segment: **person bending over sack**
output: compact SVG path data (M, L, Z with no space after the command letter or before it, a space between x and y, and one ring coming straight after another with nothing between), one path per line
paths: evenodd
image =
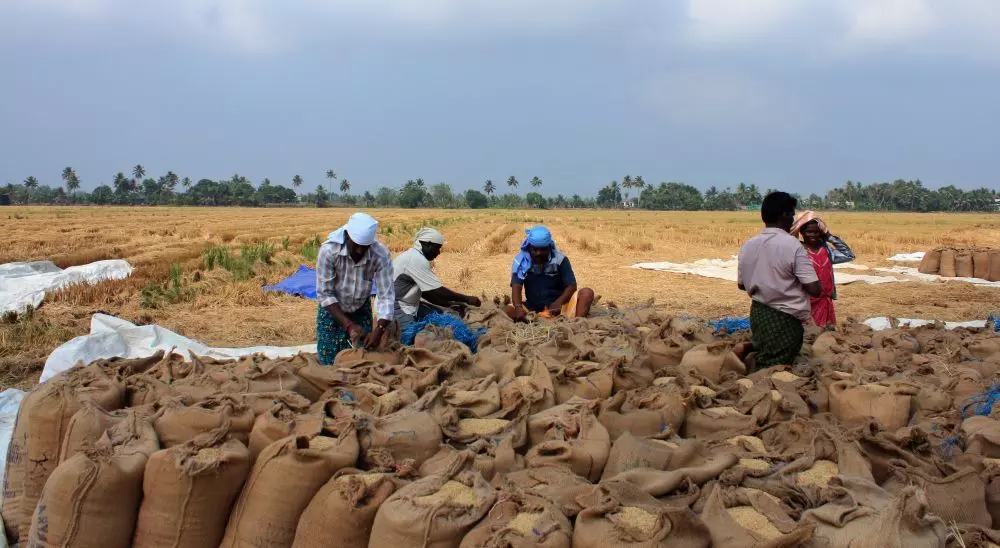
M521 246L521 251L513 260L511 281L512 295L512 304L507 306L505 311L514 321L526 321L527 312L536 312L542 319L560 316L572 317L587 317L595 297L593 290L586 288L577 290L577 282L569 259L557 249L550 232L545 226L537 226L526 230L527 236Z
M837 298L833 265L850 262L855 259L855 255L847 244L841 239L831 234L826 224L812 211L806 211L798 216L790 231L791 235L797 237L801 234L803 245L812 263L821 285L821 294L817 297L810 297L811 315L817 326L825 328L836 326L836 318L833 301Z
M811 320L810 297L820 297L822 288L807 252L797 239L789 233L793 225L797 200L786 192L772 192L766 196L762 204L761 216L766 228L743 245L738 255L738 287L749 294L752 300L750 316L751 343L738 346L735 351L746 363L749 370L781 365L792 365L800 352L804 336L803 322Z

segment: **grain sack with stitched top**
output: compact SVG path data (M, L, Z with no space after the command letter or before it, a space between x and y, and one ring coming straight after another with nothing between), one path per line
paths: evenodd
M988 279L990 266L990 251L987 249L982 249L973 251L973 277L980 279Z
M903 427L909 422L911 398L918 393L918 389L913 385L907 383L871 384L861 385L853 381L846 380L836 382L830 386L830 410L844 425L861 424L874 419L882 429L893 431Z
M58 464L66 427L74 415L82 406L84 402L90 401L109 411L119 409L124 402L123 385L111 379L99 366L88 366L69 370L36 388L40 393L38 397L30 400L31 406L24 410L27 421L26 464L24 478L23 497L20 503L21 518L19 535L26 538L31 517L48 476Z
M990 251L989 270L989 274L987 280L992 281L1000 281L1000 249L994 249Z
M180 394L167 383L153 376L144 374L140 374L127 377L124 379L124 383L126 403L127 407L132 407L153 404L164 398L180 396Z
M564 466L592 481L598 481L608 457L611 444L607 431L594 414L592 410L594 404L580 399L574 399L567 403L528 417L528 434L530 449L525 456L525 464L529 467L548 465Z
M688 413L682 428L682 433L685 438L708 439L718 439L730 437L733 435L750 432L757 426L755 417L744 414L732 407L713 407L705 409L697 409Z
M613 389L613 381L614 371L613 367L594 362L577 362L567 365L547 361L547 366L551 376L554 389L556 402L560 404L564 403L575 397L598 400L610 397Z
M454 476L436 475L423 478L399 489L383 503L377 512L368 546L372 548L420 546L427 548L450 548L459 546L464 537L488 512L496 499L495 491L479 474L465 471Z
M289 437L270 444L259 456L230 515L221 548L234 548L245 546L268 548L288 547L292 544L300 517L319 489L340 469L354 466L359 452L356 430L347 422L337 425L338 431L324 430L323 435Z
M300 379L291 369L278 360L268 360L260 363L255 363L245 372L237 376L232 377L228 382L223 383L220 390L224 392L241 394L292 391L300 391ZM318 398L318 395L307 383L303 392Z
M654 371L671 373L675 374L684 354L693 347L699 344L711 343L714 339L709 331L701 326L676 318L671 318L646 336L643 343L647 359L647 367Z
M358 363L365 362L392 365L402 365L402 358L399 352L387 352L371 351L360 349L347 349L341 352L335 357L334 366L338 368L343 367L350 367Z
M639 468L667 471L697 465L706 461L710 454L701 442L694 440L683 440L673 441L655 438L640 439L628 432L624 432L615 441L610 451L608 460L602 475L602 482L620 473Z
M142 493L143 474L149 456L159 449L154 429L146 417L131 412L129 417L111 428L91 447L60 464L49 477L30 522L27 545L40 548L57 547L90 548L127 548L131 545Z
M320 413L306 414L282 402L278 402L265 412L257 416L249 436L248 449L253 463L267 446L274 442L294 434L305 435L314 434L318 432L323 422L323 417Z
M972 454L995 459L1000 458L1000 421L989 417L973 416L964 420L961 424L961 430L966 434L966 453Z
M699 380L705 379L714 384L718 384L730 373L741 376L746 374L746 367L743 363L731 350L730 346L727 342L722 341L709 344L696 346L686 352L678 368L680 373L690 378Z
M80 410L76 412L67 424L58 462L64 462L101 438L105 431L126 418L128 413L136 413L132 409L109 412L91 402L85 402Z
M957 277L970 278L974 276L974 268L973 255L970 250L959 250L956 254L956 267L955 271Z
M588 497L596 496L597 487L582 477L563 467L541 467L539 468L528 468L510 473L496 476L493 480L493 485L501 490L510 491L519 490L542 498L553 503L566 517L571 519L581 511Z
M611 440L617 440L625 431L639 437L647 437L667 432L678 433L686 415L687 404L683 395L676 391L669 391L656 386L623 392L619 392L609 400L602 402L599 413L599 419L608 431Z
M368 545L375 516L380 506L405 482L385 473L368 473L352 470L344 474L339 473L320 489L306 508L297 526L293 548L363 547Z
M516 362L512 362L514 366L502 372L500 378L501 407L505 409L517 408L525 401L528 405L528 412L532 414L545 410L555 405L555 392L551 376L543 361L535 358L525 356Z
M780 501L773 496L757 489L729 489L716 485L709 496L701 516L711 533L713 545L737 548L754 548L758 546L779 547L787 547L800 546L811 537L814 529L812 524L798 524L782 509Z
M449 405L463 412L463 416L482 418L497 412L501 407L501 396L499 387L496 381L496 377L492 375L486 378L464 381L449 385L445 388L444 401Z
M362 461L366 468L392 469L397 464L408 459L412 459L416 468L437 452L442 440L442 431L431 412L420 410L419 403L384 417L364 417L357 422L361 444Z
M464 537L459 548L493 548L497 547L522 548L538 547L545 548L571 548L572 527L568 519L550 502L535 496L513 493L501 493L497 503L483 520Z
M19 538L19 528L22 522L20 503L23 495L27 443L28 425L26 409L34 407L34 401L41 396L42 391L37 387L25 396L18 411L14 430L8 447L3 484L2 515L6 536L11 542L16 542Z
M939 248L925 253L925 254L919 265L918 270L920 273L927 274L939 274L941 263L942 249Z
M251 409L236 396L224 395L217 395L189 406L179 399L172 400L165 402L154 420L154 426L163 446L167 448L189 441L199 435L221 427L229 420L230 424L229 436L247 445L254 421L254 415Z
M250 456L246 447L239 441L227 438L227 428L221 427L180 445L155 452L147 462L143 484L143 498L139 511L133 546L137 548L155 548L171 546L190 548L217 548L225 532L230 510L239 494L250 470Z
M572 544L573 548L601 548L629 546L655 546L684 548L711 547L711 537L705 525L690 509L667 506L634 486L623 482L607 482L601 486L597 502L582 510L577 517Z
M957 275L956 268L957 252L953 249L946 249L942 250L940 267L939 272L940 275L946 277L954 277Z
M974 469L966 468L944 478L935 477L918 469L909 469L898 465L894 467L894 476L883 484L883 488L890 493L900 493L907 485L916 485L926 497L929 511L937 515L947 522L969 523L988 528L992 528L992 517L986 504L986 485Z

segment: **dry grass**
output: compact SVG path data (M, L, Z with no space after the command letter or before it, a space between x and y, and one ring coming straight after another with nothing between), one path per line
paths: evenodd
M0 386L10 386L14 368L31 370L59 343L88 331L90 314L99 310L141 323L154 322L212 345L302 344L314 341L315 304L301 299L263 293L259 286L276 282L308 261L299 253L303 244L319 235L320 239L343 223L352 209L310 209L13 207L0 220L6 246L0 247L0 263L49 259L64 267L109 258L125 258L136 268L132 278L91 287L74 287L52 295L36 314L30 329L0 325ZM669 311L712 317L747 314L749 301L732 282L627 268L637 262L663 261L682 262L703 258L727 258L736 254L741 243L760 229L759 215L751 213L600 211L512 211L374 210L382 225L381 238L395 253L411 248L413 235L421 226L436 226L448 239L435 268L443 281L454 290L490 297L509 293L509 268L524 228L543 222L553 230L557 242L572 260L579 283L623 307L652 299ZM851 244L861 264L880 266L892 253L924 250L941 245L1000 247L1000 225L995 214L876 214L834 212L823 216L833 230ZM882 315L958 320L980 319L998 308L997 290L958 284L887 284L879 286L855 285L841 287L837 308L841 320ZM277 249L271 264L255 266L253 279L237 282L225 271L199 272L203 250L210 245L225 245L237 254L242 243L268 242ZM150 284L165 284L173 263L183 268L186 293L182 299L152 309L142 306L141 291Z

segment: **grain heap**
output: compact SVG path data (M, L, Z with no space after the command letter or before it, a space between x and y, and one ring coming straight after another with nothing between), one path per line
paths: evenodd
M601 546L635 544L673 546L837 546L850 544L924 546L1000 544L1000 412L987 392L1000 375L1000 337L972 330L948 331L934 326L874 333L861 324L847 324L834 332L810 333L800 363L749 373L729 350L746 335L717 337L701 322L666 316L652 308L546 323L543 336L524 337L494 308L475 311L473 322L488 328L475 355L461 345L424 336L428 348L401 348L392 352L345 351L332 368L321 367L310 354L275 360L256 356L224 363L161 354L145 360L105 360L71 370L35 389L23 402L6 466L3 515L8 540L36 546L261 546L271 548L343 546Z

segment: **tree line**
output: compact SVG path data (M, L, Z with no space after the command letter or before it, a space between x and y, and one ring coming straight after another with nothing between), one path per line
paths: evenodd
M529 180L530 191L519 195L520 181L513 175L500 185L488 179L481 188L455 192L448 183L427 184L422 178L409 180L399 188L381 187L372 192L352 193L352 183L332 170L326 170L326 187L321 183L314 191L302 194L297 191L306 181L299 175L294 175L287 186L264 179L257 185L239 173L222 180L201 179L196 182L170 171L159 177L148 177L143 165L137 165L128 172L116 172L111 185L103 184L88 192L80 191L81 181L72 167L66 167L61 174L62 186L40 185L37 177L29 176L20 184L7 184L0 192L8 194L13 204L161 205L257 207L273 205L330 207L341 206L422 208L522 209L587 208L638 208L652 210L719 211L757 208L770 189L762 190L757 185L741 183L734 188L711 187L704 192L689 184L678 182L646 183L643 177L627 175L602 187L595 196L569 195L544 196L541 192L544 182L537 175ZM803 209L852 209L864 211L997 211L1000 198L996 190L985 188L963 190L950 185L935 189L926 188L921 181L897 179L891 182L867 184L851 181L822 195L796 195Z

